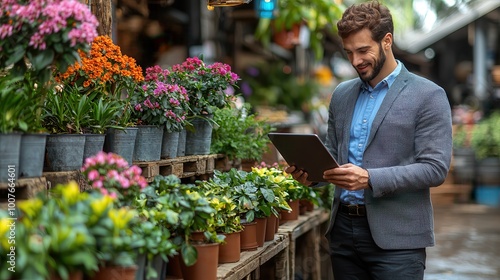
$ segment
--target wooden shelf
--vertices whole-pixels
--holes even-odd
[[[317,209],[311,212],[308,212],[304,215],[300,215],[297,220],[289,221],[279,226],[278,233],[288,235],[290,239],[290,244],[288,252],[289,279],[295,279],[298,270],[310,276],[303,275],[298,278],[303,279],[321,279],[321,263],[320,244],[322,233],[320,228],[322,224],[328,222],[329,218],[329,214],[323,209]],[[306,243],[298,246],[299,241]],[[299,249],[304,249],[299,255],[298,253]]]

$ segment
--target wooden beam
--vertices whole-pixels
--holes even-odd
[[[91,12],[95,15],[99,23],[97,30],[99,35],[106,35],[112,38],[112,0],[79,0],[83,3],[90,7]]]

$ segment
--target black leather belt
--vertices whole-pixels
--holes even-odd
[[[346,214],[350,216],[355,216],[362,217],[366,216],[366,210],[365,205],[356,205],[340,204],[339,209],[340,212]]]

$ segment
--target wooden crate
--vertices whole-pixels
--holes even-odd
[[[133,164],[139,166],[142,170],[142,174],[150,183],[156,175],[161,175],[165,176],[173,174],[180,178],[184,178],[209,174],[213,173],[216,167],[216,160],[222,159],[224,155],[216,154],[211,154],[207,155],[195,155],[179,157],[171,159],[165,159],[157,161],[139,162],[133,162]]]

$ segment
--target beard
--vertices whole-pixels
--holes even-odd
[[[373,70],[372,72],[368,72],[363,75],[356,69],[360,78],[365,82],[368,82],[372,80],[376,77],[377,77],[384,65],[386,61],[386,56],[382,49],[382,47],[380,43],[379,45],[379,58],[374,61]]]

